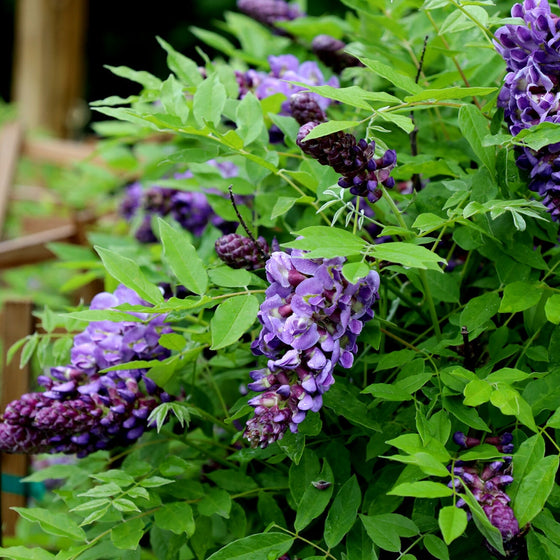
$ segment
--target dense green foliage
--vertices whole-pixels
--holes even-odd
[[[96,101],[92,106],[110,119],[95,126],[104,139],[99,152],[118,173],[96,177],[86,170],[85,192],[120,205],[124,191],[122,177],[138,177],[142,184],[196,192],[211,187],[224,194],[207,195],[215,212],[226,221],[238,220],[227,191],[252,198],[238,209],[250,230],[281,247],[307,250],[310,258],[346,257],[343,274],[354,283],[374,269],[380,276],[379,300],[357,341],[358,351],[350,369],[338,368],[319,412],[309,412],[299,429],[265,448],[252,448],[243,436],[244,423],[253,416],[249,372],[267,364],[250,350],[262,327],[256,317],[268,283],[264,269],[248,270],[227,268],[215,255],[214,244],[223,232],[209,224],[199,236],[180,227],[170,216],[151,220],[157,241],[140,244],[125,221],[98,227],[90,236],[92,249],[58,245],[53,247],[64,266],[77,269],[73,286],[101,276],[110,292],[121,282],[151,305],[132,310],[168,314],[166,323],[175,331],[161,342],[172,354],[158,363],[135,364],[177,400],[162,404],[151,413],[158,426],[128,448],[97,452],[68,465],[54,465],[27,477],[30,482],[64,477],[64,483],[32,507],[21,510],[20,535],[1,552],[9,559],[168,559],[255,560],[279,558],[355,560],[378,558],[487,558],[500,553],[513,557],[526,543],[529,559],[560,558],[560,487],[555,483],[560,454],[560,288],[558,228],[515,164],[516,146],[539,148],[559,140],[558,125],[534,127],[512,138],[495,103],[507,68],[492,44],[493,33],[509,19],[511,5],[487,0],[343,0],[347,17],[302,17],[278,25],[290,34],[278,34],[239,12],[226,12],[221,18],[223,34],[192,28],[200,43],[200,61],[189,60],[160,38],[170,73],[160,78],[138,69],[112,68],[113,73],[138,83],[139,95]],[[319,138],[341,130],[375,142],[380,153],[396,150],[395,187],[383,190],[370,215],[362,215],[348,192],[337,185],[339,174],[303,153],[296,143],[299,124],[290,116],[278,114],[285,97],[282,93],[259,99],[250,92],[240,99],[235,71],[269,71],[268,55],[295,54],[300,61],[317,59],[309,45],[320,32],[340,38],[362,63],[342,70],[339,87],[310,85],[309,89],[335,101],[327,109],[328,120],[311,133]],[[506,490],[522,533],[518,547],[510,552],[476,500],[447,467],[459,460],[487,464],[505,455],[488,443],[464,451],[451,438],[459,431],[479,439],[513,433],[513,482]],[[41,316],[45,333],[22,341],[24,361],[37,352],[44,367],[67,363],[73,335],[93,320],[122,320],[123,305],[119,314],[104,310],[46,308]],[[163,298],[159,283],[185,286],[188,296]],[[224,178],[207,160],[235,163],[238,175]],[[284,142],[269,143],[269,128],[279,127]],[[224,54],[210,61],[203,51],[208,46]],[[333,72],[319,61],[326,79]],[[186,179],[172,175],[189,169]],[[468,508],[454,506],[463,497]]]

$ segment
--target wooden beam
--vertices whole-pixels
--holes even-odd
[[[19,368],[20,351],[18,351],[12,360],[8,364],[6,355],[9,348],[16,342],[34,332],[34,322],[32,314],[33,306],[30,301],[8,301],[4,303],[0,319],[0,338],[2,342],[2,372],[0,394],[0,405],[2,412],[10,401],[20,398],[22,394],[29,392],[30,373],[28,364],[21,369]],[[15,526],[19,515],[9,508],[16,507],[23,507],[27,505],[27,496],[17,493],[2,491],[0,498],[0,512],[2,523],[2,536],[11,536],[15,534]],[[29,464],[29,459],[27,455],[17,454],[1,454],[0,465],[4,488],[9,487],[11,481],[16,482],[28,474]]]
[[[19,113],[27,129],[45,129],[59,137],[69,137],[85,124],[76,122],[75,112],[83,102],[84,62],[84,51],[87,14],[87,0],[18,0],[16,4],[13,82],[12,99],[19,108]]]
[[[15,121],[5,124],[0,130],[0,239],[2,236],[9,198],[11,194],[13,184],[23,136],[23,127],[19,121]]]

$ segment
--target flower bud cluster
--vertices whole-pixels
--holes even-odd
[[[51,367],[49,374],[40,376],[37,381],[46,389],[42,392],[29,393],[8,404],[0,422],[0,451],[10,453],[26,453],[33,454],[47,452],[77,453],[81,457],[99,449],[128,445],[136,441],[149,426],[147,420],[152,410],[162,402],[169,401],[170,397],[145,375],[146,369],[117,370],[103,373],[104,368],[136,360],[163,360],[171,353],[159,344],[160,334],[172,331],[163,325],[165,317],[161,315],[151,319],[149,314],[133,313],[139,321],[95,321],[74,338],[74,344],[71,350],[71,365]],[[111,309],[120,304],[147,305],[131,290],[121,285],[113,293],[103,292],[93,298],[90,309]]]
[[[208,194],[216,194],[226,197],[224,193],[215,189],[208,188],[203,191],[186,191],[158,186],[153,186],[145,190],[138,181],[127,186],[120,208],[121,215],[130,222],[137,217],[142,221],[135,231],[135,238],[142,243],[149,243],[156,242],[157,238],[152,228],[152,216],[169,217],[196,236],[201,236],[208,224],[216,226],[224,232],[234,231],[237,226],[237,222],[228,222],[214,212],[207,197]],[[229,162],[217,162],[211,159],[207,163],[217,168],[224,178],[235,177],[238,171],[236,166]],[[174,174],[174,179],[188,179],[194,177],[191,171]],[[242,197],[236,197],[241,204]]]
[[[247,422],[245,436],[253,446],[264,447],[282,438],[287,429],[295,433],[309,410],[316,412],[322,407],[322,396],[334,382],[333,371],[337,364],[350,369],[357,349],[356,340],[365,323],[373,317],[373,304],[378,299],[379,276],[374,270],[353,284],[341,274],[345,258],[318,259],[306,258],[304,251],[294,250],[290,254],[281,251],[273,252],[266,264],[267,279],[270,283],[258,315],[263,328],[252,346],[253,354],[267,356],[267,367],[251,372],[252,381],[247,388],[262,393],[248,401],[255,409],[255,416]]]
[[[263,268],[269,253],[269,246],[265,239],[261,236],[254,242],[251,238],[234,233],[223,235],[215,243],[215,249],[218,256],[222,261],[232,268],[238,269],[243,268],[249,270],[253,270]]]
[[[523,20],[522,24],[508,24],[496,30],[494,42],[496,49],[505,60],[508,72],[498,98],[498,106],[504,108],[504,116],[512,136],[523,130],[544,122],[560,123],[560,85],[559,81],[560,63],[560,18],[552,13],[547,0],[526,0],[521,4],[515,4],[511,12],[512,16]],[[560,221],[560,145],[550,144],[536,151],[528,147],[521,148],[517,161],[518,167],[529,174],[529,189],[544,197],[542,202],[550,213],[553,220]]]
[[[321,34],[313,38],[311,45],[312,50],[325,65],[331,68],[334,72],[339,73],[347,67],[363,66],[359,60],[351,54],[344,52],[346,45],[344,42],[329,35]]]
[[[489,520],[501,533],[506,550],[516,546],[516,539],[520,532],[519,525],[510,505],[510,497],[505,493],[505,488],[513,482],[511,456],[507,456],[500,460],[482,464],[476,461],[456,461],[450,469],[454,477],[448,486],[461,491],[465,485],[471,492],[484,511]],[[500,453],[513,453],[513,436],[509,433],[505,433],[501,436],[486,438],[485,443],[495,445]],[[463,432],[456,432],[453,437],[455,443],[466,449],[474,448],[481,443],[479,439],[468,437]],[[461,498],[455,503],[459,508],[467,505],[465,499]]]
[[[349,189],[352,194],[367,198],[372,203],[377,201],[382,195],[379,184],[389,188],[394,186],[395,180],[389,175],[396,164],[396,151],[387,149],[382,156],[375,158],[375,142],[368,143],[365,139],[356,140],[356,137],[351,134],[340,131],[306,141],[307,135],[320,123],[314,122],[309,122],[300,127],[296,142],[303,152],[318,160],[323,165],[327,165],[331,167],[342,176],[338,182],[339,186]]]
[[[284,30],[279,29],[276,25],[278,22],[294,20],[305,15],[296,4],[292,4],[288,3],[283,0],[238,0],[237,5],[238,9],[250,17],[268,27],[274,29],[277,34],[287,34]]]

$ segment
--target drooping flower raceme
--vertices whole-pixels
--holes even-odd
[[[149,378],[145,375],[146,369],[117,370],[101,373],[103,369],[131,361],[144,360],[163,360],[171,353],[159,344],[161,334],[171,332],[170,327],[164,325],[165,316],[133,313],[130,321],[95,321],[74,338],[74,344],[71,350],[71,365],[51,367],[49,374],[40,376],[38,381],[46,391],[25,394],[8,404],[0,421],[0,451],[10,453],[26,453],[33,454],[47,452],[76,453],[83,456],[97,450],[132,444],[149,427],[147,419],[151,411],[162,402],[169,401],[170,397]],[[93,298],[89,309],[110,309],[120,304],[147,305],[131,290],[121,285],[113,293],[103,292]]]
[[[463,489],[463,485],[467,487],[481,506],[489,520],[500,532],[503,539],[506,552],[516,552],[520,530],[518,522],[510,505],[510,498],[505,491],[506,487],[513,482],[511,456],[507,456],[502,459],[486,463],[471,461],[456,461],[451,469],[454,479],[449,483],[449,487],[455,487],[460,493]],[[508,432],[499,437],[488,437],[484,442],[493,445],[502,453],[513,453],[512,435]],[[480,444],[480,439],[465,436],[463,432],[456,432],[453,437],[454,441],[463,448],[469,449]],[[455,503],[459,507],[466,507],[466,501],[462,497]]]
[[[560,119],[559,105],[560,101],[560,19],[552,13],[547,0],[526,0],[521,4],[515,4],[511,12],[512,16],[523,19],[523,24],[508,24],[496,30],[494,42],[496,49],[505,60],[508,72],[498,98],[498,106],[504,108],[504,116],[512,135],[516,135],[522,130],[544,122],[559,123]],[[529,174],[529,189],[544,197],[542,202],[550,213],[553,220],[560,221],[560,145],[551,143],[537,151],[525,146],[518,151],[517,166]]]
[[[290,254],[280,251],[273,252],[266,264],[266,274],[270,285],[266,291],[266,298],[260,308],[258,316],[263,328],[252,346],[253,352],[268,358],[267,367],[250,373],[253,381],[248,388],[262,393],[248,401],[255,409],[255,415],[247,423],[245,435],[252,445],[264,447],[282,438],[287,429],[295,433],[309,410],[316,412],[322,407],[322,396],[334,382],[333,372],[337,363],[346,369],[352,366],[357,347],[356,340],[365,322],[373,318],[373,305],[378,297],[379,275],[374,271],[352,284],[341,274],[345,258],[317,259],[306,258],[304,251],[293,250]]]
[[[226,233],[231,233],[237,228],[237,222],[229,222],[225,220],[214,211],[208,199],[208,194],[215,194],[226,197],[225,193],[212,188],[206,188],[202,191],[186,191],[178,189],[156,186],[144,190],[140,182],[137,181],[127,186],[120,208],[121,215],[130,222],[138,216],[141,221],[135,232],[136,239],[143,243],[150,243],[158,241],[152,229],[152,216],[170,217],[182,227],[196,236],[201,236],[206,227],[211,224]],[[239,171],[232,162],[219,162],[209,159],[208,164],[218,169],[223,178],[235,177]],[[188,179],[193,177],[192,171],[188,171],[174,174],[174,179]],[[237,200],[240,204],[246,202],[246,198],[235,195]]]
[[[381,196],[380,184],[389,188],[395,185],[395,180],[389,175],[396,164],[396,151],[387,149],[382,156],[375,158],[375,142],[368,143],[365,139],[356,140],[354,135],[340,131],[314,139],[306,140],[307,136],[319,123],[311,121],[301,126],[297,136],[296,142],[303,152],[318,160],[323,165],[327,165],[331,167],[342,176],[338,182],[339,186],[349,189],[352,194],[365,197],[372,203],[377,201]]]

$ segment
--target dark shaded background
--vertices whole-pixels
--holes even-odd
[[[166,54],[156,41],[156,36],[161,36],[178,51],[199,61],[195,46],[201,42],[188,30],[191,25],[219,31],[214,22],[223,20],[223,11],[228,10],[237,11],[236,0],[202,0],[179,2],[154,2],[146,10],[141,3],[125,0],[89,0],[89,10],[85,57],[86,61],[84,98],[89,102],[113,95],[125,97],[138,91],[138,85],[115,76],[103,65],[126,66],[138,70],[146,70],[161,78],[165,78],[168,72],[166,64]],[[11,83],[13,60],[14,30],[14,17],[17,0],[0,0],[0,58],[2,62],[0,76],[0,98],[7,102],[11,101]],[[344,13],[345,8],[339,0],[308,0],[308,15],[320,15],[326,13]],[[212,50],[204,45],[205,52],[212,56]]]

